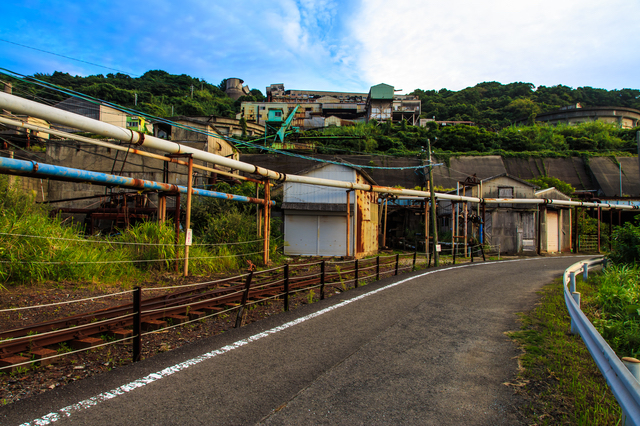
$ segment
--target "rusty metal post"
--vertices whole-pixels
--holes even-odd
[[[482,231],[481,236],[482,240],[481,243],[484,244],[486,243],[486,239],[485,235],[486,229],[486,223],[485,219],[486,213],[486,205],[483,201],[482,204]]]
[[[571,225],[573,228],[573,233],[572,237],[571,242],[573,245],[571,252],[577,254],[578,252],[578,217],[579,211],[577,206],[573,208],[573,213],[572,218]]]
[[[264,194],[265,203],[263,209],[264,207],[264,227],[263,231],[264,235],[264,243],[263,247],[264,251],[263,258],[263,263],[268,266],[269,260],[269,254],[270,232],[270,200],[270,182],[268,178],[266,178],[264,184],[265,189]]]
[[[185,226],[185,235],[190,232],[191,207],[192,205],[193,181],[193,159],[192,155],[189,155],[188,160],[188,170],[187,201],[186,211]],[[184,277],[188,277],[189,261],[189,245],[187,240],[185,237],[185,241],[184,256],[185,257],[184,264]]]
[[[412,270],[415,270],[416,266],[417,254],[417,246],[416,249],[414,252],[413,259]]]
[[[400,257],[399,253],[397,254],[396,255],[395,271],[395,275],[398,275],[399,263],[399,255]]]
[[[238,328],[242,326],[244,311],[248,298],[251,283],[253,274],[253,271],[250,271],[245,283],[245,288],[242,297],[241,301],[241,305],[238,311],[234,328]]]
[[[385,218],[384,220],[383,239],[383,247],[386,248],[386,235],[387,231],[388,213],[388,199],[387,197],[384,201],[384,214]]]
[[[141,287],[136,287],[133,292],[133,335],[134,335],[132,343],[132,361],[137,362],[141,360],[141,302],[142,296],[141,291]]]
[[[166,222],[167,212],[167,201],[166,194],[164,193],[159,193],[158,202],[158,221],[162,223]]]
[[[257,232],[257,236],[260,237],[262,236],[262,215],[261,211],[260,204],[256,204],[256,218]],[[259,198],[259,183],[257,182],[255,183],[256,193],[256,198]]]
[[[289,284],[289,264],[285,264],[284,267],[284,311],[289,311],[289,299],[290,295]]]
[[[473,246],[470,246],[470,259],[471,263],[474,263],[474,257],[473,250]]]
[[[463,227],[464,235],[464,242],[465,258],[468,257],[468,203],[466,200],[463,205],[464,223]],[[464,185],[463,190],[463,195],[466,196],[466,185]]]
[[[425,234],[425,253],[427,257],[428,260],[430,256],[429,243],[429,216],[428,201],[425,197],[425,230],[424,228]]]
[[[178,247],[179,245],[180,223],[180,193],[176,193],[175,208],[174,222],[175,232],[175,254],[176,258],[175,263],[175,274],[179,273]]]
[[[351,227],[351,207],[350,200],[351,190],[346,191],[346,214],[347,220],[346,245],[347,243],[346,253],[347,257],[351,255],[351,232],[352,234]],[[354,251],[355,254],[355,248]],[[354,217],[355,219],[355,214]]]
[[[324,301],[324,293],[326,274],[326,262],[324,259],[321,263],[321,267],[320,284],[321,284],[320,289],[320,299]]]
[[[457,208],[457,203],[455,203],[455,207],[454,208],[454,203],[452,200],[451,205],[451,217],[452,235],[451,239],[452,243],[452,251],[454,262],[453,262],[455,265],[455,258],[456,238],[456,232],[457,218],[455,213]]]
[[[546,208],[547,207],[542,207],[539,205],[536,206],[537,210],[537,232],[536,230],[537,238],[537,248],[536,246],[537,255],[540,255],[542,250],[541,225],[542,227],[542,208]]]
[[[355,261],[355,268],[354,284],[354,288],[357,288],[358,286],[359,274],[359,261],[357,258]]]
[[[597,250],[599,254],[601,251],[601,209],[599,205],[597,208]]]
[[[613,250],[612,249],[612,237],[613,217],[613,209],[609,209],[609,226],[608,239],[609,251]]]
[[[376,258],[376,280],[380,280],[380,258],[378,255]]]

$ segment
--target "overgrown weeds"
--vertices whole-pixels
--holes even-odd
[[[615,265],[608,268],[601,274],[593,275],[593,285],[599,289],[595,299],[599,309],[598,315],[594,321],[594,325],[618,356],[640,357],[640,267],[628,265]]]
[[[533,311],[521,315],[522,326],[520,330],[509,334],[522,346],[523,352],[520,360],[522,368],[517,386],[521,386],[522,391],[529,403],[524,409],[525,415],[538,425],[564,424],[569,425],[615,425],[620,421],[621,411],[599,370],[579,336],[570,334],[570,320],[565,304],[561,280],[557,279],[541,291],[541,301]],[[582,309],[590,317],[597,315],[594,303],[595,283],[579,283],[579,288],[582,295]]]
[[[90,283],[95,285],[117,283],[125,288],[151,273],[174,270],[175,262],[184,263],[184,233],[180,233],[177,242],[174,228],[168,224],[153,222],[142,222],[120,232],[118,236],[106,239],[85,238],[81,228],[75,225],[65,225],[58,217],[50,218],[46,209],[34,203],[33,194],[25,196],[9,185],[7,176],[0,177],[0,281],[6,285],[33,283],[60,282]],[[189,272],[195,276],[244,269],[249,263],[260,264],[263,256],[263,242],[257,235],[256,221],[251,209],[256,207],[245,205],[239,206],[219,203],[196,203],[194,229],[194,244],[190,249]],[[271,259],[277,259],[277,239],[280,235],[277,220],[272,220],[272,243],[269,248]],[[247,185],[239,187],[241,191],[248,191]]]

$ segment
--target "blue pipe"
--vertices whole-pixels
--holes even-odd
[[[0,157],[0,173],[13,174],[22,174],[26,173],[42,177],[63,180],[70,180],[78,182],[88,182],[100,185],[172,192],[187,193],[188,187],[120,176],[52,165],[43,163]],[[201,196],[264,205],[264,200],[256,198],[193,188],[193,194]],[[275,201],[271,201],[271,206],[275,205]]]

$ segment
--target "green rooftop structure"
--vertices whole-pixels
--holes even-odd
[[[375,85],[370,88],[369,97],[370,99],[381,100],[394,100],[394,87],[388,84],[380,83],[382,84]]]

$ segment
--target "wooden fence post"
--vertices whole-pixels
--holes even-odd
[[[246,281],[245,288],[242,296],[241,305],[238,312],[236,319],[235,328],[241,327],[243,319],[244,311],[248,298],[251,283],[253,274],[253,271],[250,271]]]
[[[285,292],[284,299],[284,311],[289,311],[289,264],[285,264],[284,269],[284,294]]]
[[[133,332],[134,336],[132,344],[132,361],[136,362],[141,360],[141,287],[135,287],[133,294]]]
[[[397,255],[396,253],[396,258],[395,271],[395,275],[398,275],[399,263],[399,255],[400,257],[399,252]]]
[[[355,276],[354,285],[356,289],[358,287],[359,271],[359,262],[357,258],[355,261]]]
[[[321,274],[320,281],[321,279],[320,295],[320,299],[324,301],[324,294],[325,280],[326,262],[324,259],[321,263]]]

